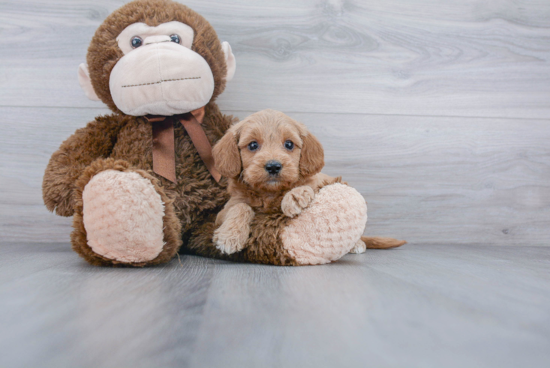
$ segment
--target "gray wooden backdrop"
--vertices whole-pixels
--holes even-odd
[[[413,244],[549,245],[550,229],[550,0],[370,0],[297,0],[218,1],[190,0],[185,3],[205,16],[216,29],[220,38],[231,43],[238,62],[236,76],[218,102],[223,111],[242,118],[250,113],[267,107],[278,109],[307,124],[325,145],[327,161],[325,173],[343,176],[364,195],[369,204],[369,223],[366,233],[404,238]],[[0,13],[0,239],[18,242],[68,242],[71,221],[48,213],[41,201],[41,179],[49,157],[64,139],[95,116],[109,112],[101,103],[91,102],[81,93],[76,76],[77,65],[84,60],[89,41],[102,20],[125,1],[87,0],[1,0]]]

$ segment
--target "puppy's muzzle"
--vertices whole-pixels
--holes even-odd
[[[267,162],[265,166],[265,170],[271,175],[274,176],[279,174],[282,169],[282,165],[279,161],[273,160],[271,160]]]

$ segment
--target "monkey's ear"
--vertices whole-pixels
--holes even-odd
[[[78,72],[78,80],[81,87],[89,99],[95,101],[99,101],[100,99],[95,92],[93,88],[89,74],[88,68],[87,64],[83,63],[79,65]]]
[[[301,137],[303,141],[299,165],[301,174],[302,176],[307,177],[314,175],[320,172],[324,166],[324,151],[322,146],[315,136],[308,132]]]
[[[226,133],[216,144],[213,148],[213,152],[212,152],[216,167],[222,176],[229,178],[236,178],[241,172],[241,159],[239,149],[237,143],[237,138],[231,129],[226,132]]]
[[[225,60],[227,68],[227,72],[225,80],[228,82],[232,79],[235,73],[236,67],[236,61],[235,57],[232,52],[231,45],[227,42],[223,42],[222,45],[222,49],[224,53],[225,57]]]

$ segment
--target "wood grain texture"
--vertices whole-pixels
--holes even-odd
[[[222,110],[254,111],[269,107],[291,112],[309,112],[492,117],[548,118],[550,112],[550,2],[535,0],[512,1],[508,0],[491,1],[473,0],[455,2],[427,0],[401,1],[308,0],[297,2],[292,0],[230,1],[206,1],[190,0],[185,3],[200,12],[213,24],[221,39],[231,42],[238,61],[237,75],[220,100]],[[0,106],[100,107],[95,103],[87,101],[76,83],[76,68],[85,58],[86,49],[95,30],[104,18],[125,2],[101,0],[7,0],[0,3]]]
[[[550,326],[548,311],[550,307],[550,247],[503,247],[438,245],[405,247],[388,251],[371,250],[362,255],[347,255],[341,261],[325,266],[287,268],[234,264],[189,255],[162,267],[143,269],[110,269],[89,266],[70,250],[68,244],[43,244],[1,243],[0,251],[0,366],[5,367],[318,367],[546,367],[550,358]]]
[[[367,234],[392,236],[406,239],[414,244],[449,242],[457,244],[550,245],[550,130],[546,120],[483,119],[472,118],[380,116],[296,113],[289,115],[306,124],[324,145],[326,160],[325,173],[342,177],[361,192],[368,202],[369,214]],[[3,239],[13,241],[68,241],[71,220],[49,214],[42,203],[41,194],[42,175],[50,156],[64,139],[100,112],[95,109],[34,108],[1,108],[0,113],[4,118],[0,140],[0,230]],[[236,116],[243,118],[252,112],[236,112]]]

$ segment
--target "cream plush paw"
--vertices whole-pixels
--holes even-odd
[[[356,254],[360,254],[366,252],[367,247],[365,243],[361,240],[358,240],[354,246],[349,252],[349,253]]]
[[[248,239],[250,232],[250,223],[254,217],[254,213],[251,207],[243,203],[239,203],[229,209],[224,221],[220,227],[214,231],[213,242],[218,250],[226,254],[231,254],[239,251],[243,249]]]
[[[302,265],[324,264],[338,259],[352,250],[357,244],[364,232],[367,220],[367,207],[363,196],[353,188],[343,184],[335,183],[324,187],[319,191],[309,206],[303,210],[300,215],[290,220],[288,224],[281,233],[281,239],[283,246],[298,263]]]
[[[293,189],[288,192],[283,198],[281,205],[281,209],[283,213],[288,217],[292,218],[301,213],[303,209],[307,207],[315,197],[315,194],[312,188],[308,186],[301,186]]]
[[[94,252],[106,258],[128,263],[143,262],[149,261],[157,257],[162,250],[164,245],[163,225],[164,207],[161,197],[149,180],[134,172],[124,172],[113,170],[106,170],[95,175],[85,186],[82,197],[83,203],[83,221],[87,236],[87,243]]]

